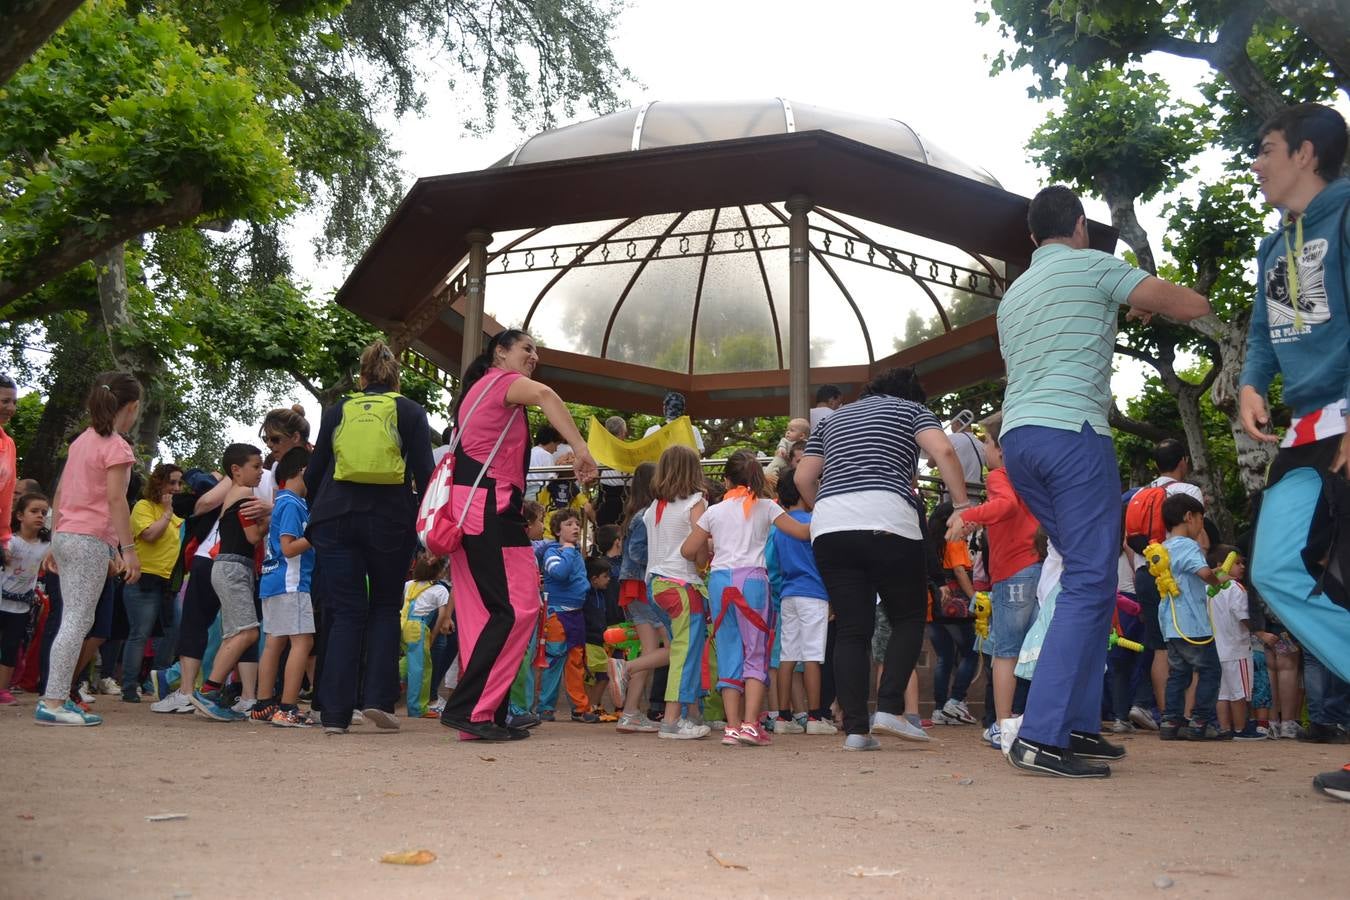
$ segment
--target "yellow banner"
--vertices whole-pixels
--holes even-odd
[[[649,435],[632,441],[622,441],[613,436],[595,417],[591,417],[587,444],[594,459],[601,465],[620,471],[630,473],[642,462],[656,463],[663,451],[669,446],[682,445],[697,449],[692,423],[688,416],[680,416]]]

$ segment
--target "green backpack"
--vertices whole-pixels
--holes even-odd
[[[396,392],[379,394],[355,393],[343,403],[341,420],[333,432],[334,480],[370,484],[400,484],[404,483],[405,467],[397,421]]]

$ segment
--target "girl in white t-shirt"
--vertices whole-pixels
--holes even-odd
[[[13,534],[5,550],[5,563],[0,575],[0,706],[18,705],[9,688],[28,630],[31,612],[36,601],[35,589],[39,571],[49,552],[51,536],[45,526],[49,506],[47,498],[39,493],[27,493],[20,497],[14,508],[11,526]]]
[[[727,491],[721,503],[709,508],[694,525],[681,550],[686,559],[694,560],[707,553],[710,537],[715,550],[708,582],[713,632],[718,664],[718,688],[722,695],[727,721],[722,744],[764,746],[772,741],[758,726],[767,686],[774,616],[769,592],[765,550],[771,525],[799,540],[810,540],[810,525],[796,521],[775,502],[765,498],[765,478],[754,453],[742,449],[727,459],[724,475]]]

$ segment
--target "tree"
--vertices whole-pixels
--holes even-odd
[[[1239,0],[1194,0],[1176,5],[1143,0],[1055,0],[1047,5],[1023,0],[991,0],[1001,31],[1019,42],[1018,50],[995,59],[994,70],[1029,67],[1037,79],[1032,94],[1064,96],[1064,113],[1050,116],[1029,144],[1051,175],[1108,201],[1114,223],[1142,267],[1207,294],[1215,313],[1182,326],[1164,322],[1126,329],[1116,350],[1150,365],[1178,411],[1175,419],[1150,414],[1144,421],[1113,408],[1111,421],[1118,431],[1154,442],[1179,426],[1190,450],[1197,480],[1217,502],[1211,507],[1225,534],[1237,527],[1223,483],[1229,473],[1211,460],[1206,395],[1212,390],[1212,407],[1228,416],[1238,483],[1249,492],[1261,486],[1271,450],[1248,439],[1235,421],[1236,382],[1243,360],[1253,289],[1245,268],[1260,235],[1262,215],[1250,180],[1235,174],[1245,168],[1245,159],[1234,157],[1228,176],[1207,184],[1191,184],[1185,165],[1205,142],[1216,142],[1235,151],[1249,147],[1257,123],[1291,102],[1326,99],[1347,82],[1317,47],[1334,35],[1321,35],[1317,44],[1262,4]],[[1209,107],[1177,103],[1164,82],[1134,66],[1155,51],[1208,60],[1216,75],[1200,87]],[[1152,245],[1135,218],[1134,203],[1161,194],[1168,196],[1169,231],[1162,244],[1174,259],[1155,265]],[[1188,373],[1179,370],[1181,353],[1199,353],[1209,364]]]
[[[618,5],[562,0],[540,4],[476,0],[308,0],[223,2],[219,0],[91,0],[0,93],[7,128],[0,136],[0,319],[40,324],[24,339],[55,340],[54,317],[77,313],[100,325],[119,366],[141,375],[149,391],[139,437],[153,453],[161,426],[177,447],[184,432],[209,444],[208,420],[183,407],[182,396],[202,397],[249,416],[256,391],[274,395],[285,386],[277,376],[292,376],[324,403],[349,389],[356,349],[376,333],[345,311],[306,295],[286,256],[281,228],[301,209],[324,216],[320,251],[357,254],[403,194],[404,175],[379,116],[390,106],[396,115],[421,109],[417,39],[455,48],[451,68],[475,75],[487,108],[505,96],[517,118],[545,121],[583,101],[606,112],[627,76],[607,47]],[[97,256],[93,293],[47,289]],[[439,386],[413,375],[408,389],[437,405]],[[256,322],[229,330],[241,308],[259,313]]]

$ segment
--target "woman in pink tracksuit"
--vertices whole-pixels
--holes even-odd
[[[461,740],[507,741],[528,737],[528,730],[506,727],[507,697],[527,646],[540,603],[538,566],[526,533],[522,507],[530,442],[524,407],[537,405],[574,451],[576,476],[584,483],[595,479],[598,469],[562,400],[552,389],[530,378],[539,360],[533,338],[521,331],[508,328],[494,337],[465,373],[454,419],[465,431],[456,449],[451,506],[457,516],[468,502],[461,547],[449,556],[462,668],[458,685],[442,712],[442,724],[460,731]],[[490,456],[491,461],[476,490],[471,487]]]

